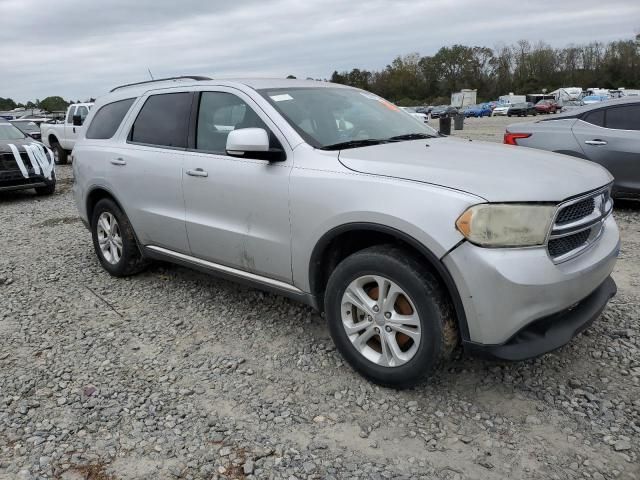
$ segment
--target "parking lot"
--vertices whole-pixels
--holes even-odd
[[[37,198],[30,192],[0,194],[0,433],[0,479],[61,478],[65,479],[196,478],[259,478],[592,479],[640,479],[640,204],[619,202],[614,209],[622,234],[622,248],[614,276],[620,290],[598,322],[564,348],[541,358],[519,363],[501,363],[474,359],[462,353],[427,383],[411,390],[397,391],[376,387],[351,370],[335,351],[323,318],[308,308],[278,296],[239,286],[176,266],[157,264],[141,275],[125,279],[112,278],[98,265],[90,235],[78,218],[71,192],[72,174],[70,166],[57,167],[59,183],[55,196]],[[494,117],[465,120],[464,130],[453,135],[476,140],[501,141],[505,125],[518,119]]]

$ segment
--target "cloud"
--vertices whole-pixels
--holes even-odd
[[[22,101],[54,95],[77,100],[100,95],[116,85],[148,78],[147,68],[157,77],[184,74],[202,74],[220,77],[237,76],[287,76],[327,78],[334,69],[382,68],[397,55],[413,52],[432,55],[440,46],[455,44],[493,46],[525,38],[533,42],[543,40],[557,46],[596,40],[605,41],[631,37],[639,26],[640,4],[635,0],[612,0],[606,3],[588,0],[538,1],[534,9],[508,0],[442,0],[438,2],[391,0],[346,1],[340,0],[276,0],[272,1],[246,0],[223,1],[185,0],[174,2],[155,0],[106,0],[99,2],[72,0],[45,2],[34,0],[1,0],[0,12],[4,27],[0,31],[0,96]]]

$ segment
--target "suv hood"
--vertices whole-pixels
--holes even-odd
[[[614,179],[605,169],[594,163],[573,157],[530,148],[465,140],[447,137],[427,140],[408,141],[344,150],[340,152],[339,159],[346,168],[357,172],[424,182],[470,193],[491,202],[556,202],[604,186]]]

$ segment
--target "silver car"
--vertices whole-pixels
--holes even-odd
[[[505,143],[547,150],[586,159],[599,164],[606,168],[614,176],[613,193],[614,198],[629,198],[640,199],[640,98],[633,97],[597,103],[534,122],[509,125],[505,136]]]
[[[73,150],[74,192],[80,215],[90,230],[98,259],[108,273],[121,277],[141,271],[153,258],[174,262],[289,296],[324,312],[336,347],[355,369],[379,384],[402,388],[424,379],[460,342],[468,351],[514,361],[539,355],[562,346],[599,316],[617,289],[610,276],[619,250],[619,233],[612,214],[611,175],[597,164],[538,151],[444,137],[382,98],[362,90],[324,82],[289,80],[213,80],[200,77],[182,77],[119,87],[96,102]]]

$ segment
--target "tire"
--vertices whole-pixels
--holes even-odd
[[[451,302],[440,283],[421,261],[403,249],[388,245],[381,245],[368,248],[355,253],[343,260],[330,275],[325,294],[325,311],[330,332],[337,349],[354,369],[373,382],[383,386],[395,388],[406,388],[421,382],[450,355],[458,344],[458,335]],[[349,298],[362,298],[346,291],[368,295],[367,301],[377,304],[381,282],[371,279],[373,275],[390,283],[390,289],[386,292],[403,292],[392,296],[392,304],[381,302],[382,307],[368,305],[370,315],[350,302]],[[399,352],[385,356],[383,346],[382,335],[394,342],[395,350],[388,345],[387,352]],[[411,337],[395,329],[400,327],[411,333]],[[410,323],[402,318],[411,318],[416,327],[407,327]],[[351,334],[347,333],[346,328],[351,328]]]
[[[35,191],[38,196],[46,196],[51,195],[55,193],[56,185],[56,181],[55,172],[52,172],[52,179],[50,182],[46,182],[46,185],[41,187],[37,187],[36,186]]]
[[[127,217],[117,204],[111,199],[106,198],[99,201],[94,208],[91,220],[91,229],[94,248],[100,262],[104,269],[113,276],[118,277],[130,276],[140,272],[146,268],[149,262],[144,258],[138,246],[134,231]],[[98,224],[101,219],[110,219],[107,230],[104,223]],[[106,252],[101,246],[101,239],[106,245]]]
[[[68,162],[68,152],[64,149],[62,147],[59,143],[53,143],[52,147],[54,154],[55,163],[62,165],[66,165]]]

